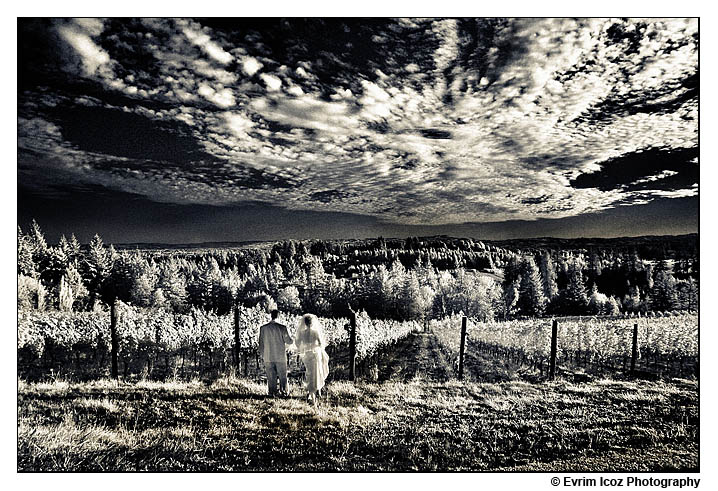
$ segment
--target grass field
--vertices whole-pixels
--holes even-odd
[[[330,381],[326,395],[316,408],[305,403],[300,386],[293,384],[290,399],[267,399],[263,382],[229,377],[213,381],[119,382],[105,380],[81,383],[61,382],[31,384],[18,382],[18,471],[74,470],[87,471],[191,470],[196,471],[276,470],[325,471],[426,470],[651,471],[698,471],[698,383],[687,379],[658,382],[598,379],[578,384],[567,380],[529,381],[505,369],[499,378],[494,360],[486,360],[487,381],[481,381],[481,359],[475,359],[469,382],[455,381],[431,334],[416,334],[381,361],[379,382]]]

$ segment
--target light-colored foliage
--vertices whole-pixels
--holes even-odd
[[[558,318],[558,355],[563,356],[579,351],[590,354],[591,359],[602,360],[630,355],[632,346],[633,323],[639,324],[639,350],[657,355],[667,359],[698,355],[698,318],[696,314],[686,313],[677,313],[667,317],[641,318],[628,318],[574,317]],[[469,321],[467,332],[468,337],[489,344],[519,350],[529,357],[546,358],[550,353],[552,320],[544,318],[493,322]],[[431,321],[431,327],[449,350],[458,353],[461,316],[453,316],[440,321],[436,320]]]
[[[187,314],[178,314],[159,309],[145,309],[130,306],[118,301],[118,332],[121,353],[131,357],[148,350],[173,353],[183,348],[192,348],[199,346],[215,351],[231,350],[234,346],[234,314],[221,315],[194,308]],[[39,311],[20,309],[18,313],[18,349],[28,348],[39,356],[47,342],[51,341],[54,346],[69,350],[80,344],[99,350],[110,350],[110,315],[108,311],[87,312]],[[420,323],[377,320],[373,320],[364,312],[358,312],[357,317],[357,355],[359,359],[371,356],[379,350],[394,343],[420,327]],[[255,351],[258,345],[259,327],[270,320],[264,305],[251,308],[239,307],[240,345],[241,350]],[[348,319],[321,318],[328,345],[348,344]],[[281,314],[278,320],[288,326],[291,335],[295,332],[300,315]]]

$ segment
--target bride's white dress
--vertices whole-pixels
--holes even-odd
[[[328,361],[329,363],[329,357],[325,350],[325,343],[321,327],[316,319],[313,323],[311,327],[307,327],[303,319],[301,319],[297,330],[295,343],[299,354],[305,366],[307,390],[311,394],[323,388],[329,372]]]

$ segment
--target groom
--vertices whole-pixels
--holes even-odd
[[[283,396],[288,396],[287,385],[287,366],[286,347],[292,344],[293,340],[290,336],[286,326],[276,322],[279,313],[276,309],[271,311],[271,321],[260,327],[259,342],[259,353],[263,359],[267,376],[268,392],[270,396],[276,396],[278,393]],[[279,393],[277,390],[277,380],[279,377]]]

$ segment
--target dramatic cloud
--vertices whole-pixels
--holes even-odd
[[[102,25],[94,20],[88,19],[83,20],[77,20],[71,23],[59,26],[57,30],[61,37],[73,48],[77,51],[81,58],[85,74],[90,76],[99,74],[103,71],[112,73],[112,71],[108,66],[111,60],[107,52],[100,48],[95,44],[90,36],[91,32],[96,34],[102,31]]]
[[[698,195],[698,28],[696,19],[345,19],[143,19],[19,20],[20,53],[19,124],[19,179],[29,186],[36,175],[57,175],[57,183],[97,185],[141,195],[158,202],[222,205],[243,202],[265,202],[290,209],[357,213],[396,223],[434,225],[452,223],[570,217],[665,198]]]

